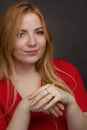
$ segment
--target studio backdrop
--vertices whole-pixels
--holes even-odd
[[[86,46],[87,42],[87,0],[49,0],[27,0],[39,7],[45,15],[47,19],[51,29],[53,35],[53,39],[54,43],[53,42],[54,48],[54,58],[63,59],[68,61],[75,65],[78,69],[81,75],[85,85],[85,86],[87,90],[87,44]],[[20,1],[22,0],[0,0],[0,13],[2,12],[4,8],[8,6],[9,4]]]

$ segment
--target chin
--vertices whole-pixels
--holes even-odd
[[[35,63],[39,61],[41,57],[37,57],[39,58],[32,58],[28,60],[28,63]]]
[[[30,64],[34,64],[38,62],[40,60],[31,60],[27,62]]]

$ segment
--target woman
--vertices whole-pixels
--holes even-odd
[[[27,2],[21,2],[16,4],[12,5],[5,10],[0,19],[0,129],[3,130],[45,130],[43,129],[55,130],[59,129],[60,130],[87,130],[87,103],[86,105],[87,95],[82,80],[76,68],[71,64],[65,61],[61,60],[53,60],[52,51],[53,50],[52,45],[52,39],[49,28],[45,19],[43,15],[39,9],[35,6]]]

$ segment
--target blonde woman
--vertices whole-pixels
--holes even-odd
[[[14,4],[10,6],[5,10],[0,18],[0,130],[58,130],[56,129],[63,130],[87,130],[87,94],[82,81],[80,75],[75,67],[71,64],[63,60],[53,60],[52,51],[53,51],[52,44],[52,39],[48,25],[42,13],[37,7],[25,1]]]

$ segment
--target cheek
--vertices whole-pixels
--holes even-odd
[[[23,38],[21,39],[17,39],[14,44],[13,48],[17,50],[17,49],[21,49],[25,44],[27,41],[27,39]]]
[[[42,46],[44,49],[45,52],[46,46],[47,44],[45,38]]]
[[[46,39],[44,38],[39,41],[41,47],[46,48]]]
[[[12,56],[15,56],[17,52],[21,49],[20,44],[17,43],[19,42],[16,42],[13,47],[12,52]]]
[[[13,51],[17,51],[22,49],[24,45],[24,42],[22,41],[19,41],[15,42],[15,43],[13,47]]]
[[[46,44],[45,42],[42,46],[41,44],[41,55],[44,55],[46,48]]]
[[[12,56],[15,57],[15,56],[17,53],[17,52],[16,48],[13,48],[12,52]]]
[[[16,49],[20,48],[20,46],[19,42],[15,42],[13,48],[13,50],[18,50]]]
[[[44,37],[42,47],[44,52],[45,52],[47,43],[46,44],[46,39]]]

